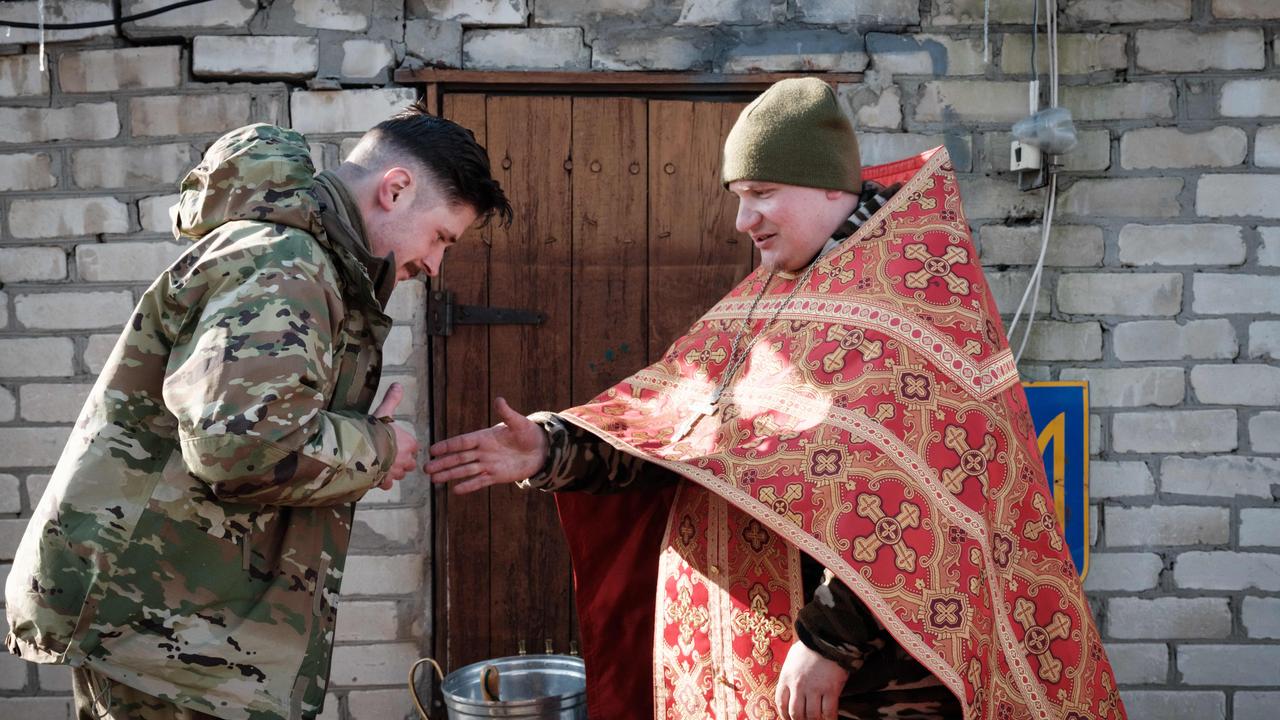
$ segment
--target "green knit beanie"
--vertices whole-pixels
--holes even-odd
[[[851,123],[840,108],[833,90],[828,84],[816,78],[794,78],[780,81],[771,86],[742,111],[725,142],[722,167],[722,180],[725,186],[737,180],[752,180],[859,193],[862,187],[858,143]]]

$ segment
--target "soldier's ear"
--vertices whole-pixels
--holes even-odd
[[[377,187],[376,199],[379,206],[385,211],[392,211],[396,206],[407,207],[413,204],[413,196],[416,189],[412,174],[405,168],[396,166],[385,171],[379,181]]]

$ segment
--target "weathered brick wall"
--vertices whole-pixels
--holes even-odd
[[[175,182],[217,134],[250,121],[286,122],[310,134],[318,163],[333,166],[357,134],[415,94],[390,82],[394,67],[428,64],[477,69],[862,71],[867,80],[840,92],[858,123],[865,162],[887,161],[945,142],[952,151],[989,275],[1003,308],[1015,306],[1037,252],[1042,192],[1020,193],[1007,169],[1009,126],[1026,112],[1031,0],[991,0],[990,61],[983,58],[980,0],[216,0],[124,27],[48,33],[48,72],[39,72],[35,32],[14,29],[0,41],[0,577],[86,393],[139,292],[180,249],[166,233]],[[1272,0],[1061,0],[1062,98],[1081,128],[1081,146],[1064,159],[1059,210],[1024,375],[1036,379],[1086,379],[1091,382],[1095,540],[1088,585],[1132,718],[1272,718],[1280,698],[1280,307],[1280,4]],[[410,709],[399,685],[429,631],[428,516],[421,479],[362,503],[339,629],[328,718],[398,718]],[[0,709],[7,717],[66,717],[69,687],[64,668],[37,668],[0,655]],[[425,427],[420,283],[396,291],[389,375],[408,384],[407,417]],[[49,0],[49,22],[104,19],[110,5],[92,0]],[[0,1],[0,18],[33,19],[34,1]],[[125,0],[126,12],[157,7],[163,0]]]

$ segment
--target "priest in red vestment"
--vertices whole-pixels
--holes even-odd
[[[1125,718],[1115,680],[1056,520],[1023,390],[961,207],[954,170],[943,148],[892,164],[861,169],[854,132],[825,82],[804,78],[777,83],[744,109],[725,144],[722,180],[739,199],[737,225],[760,250],[762,264],[673,343],[662,359],[577,408],[525,417],[498,400],[499,425],[435,444],[427,472],[463,493],[506,481],[555,492],[573,557],[591,717],[677,719],[980,718],[1054,720]]]

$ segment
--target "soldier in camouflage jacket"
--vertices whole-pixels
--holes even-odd
[[[80,717],[310,718],[320,712],[325,696],[339,593],[355,502],[374,486],[387,487],[415,466],[413,435],[390,422],[395,390],[370,414],[380,375],[381,347],[392,324],[383,309],[395,280],[438,271],[443,250],[478,218],[511,212],[479,146],[467,130],[411,107],[369,132],[337,172],[316,175],[302,135],[266,124],[243,128],[220,138],[184,180],[175,220],[175,236],[194,243],[144,294],[91,393],[18,550],[6,589],[10,651],[32,662],[72,664]]]

